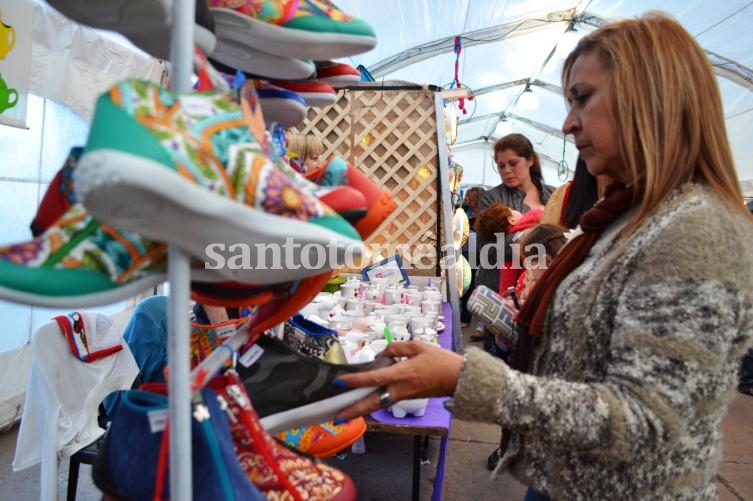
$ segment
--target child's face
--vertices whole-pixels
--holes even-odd
[[[534,281],[538,280],[544,273],[548,267],[549,263],[551,262],[551,258],[547,255],[545,259],[543,260],[537,257],[531,256],[526,261],[526,269],[528,274],[530,278]]]
[[[321,165],[321,154],[312,154],[307,156],[304,162],[304,166],[307,172],[311,170],[319,168]]]

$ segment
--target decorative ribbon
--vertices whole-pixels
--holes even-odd
[[[454,76],[454,80],[450,88],[457,87],[458,89],[462,88],[459,78],[459,61],[460,55],[462,51],[462,40],[460,36],[456,36],[453,50],[456,55],[455,63]],[[459,108],[464,114],[468,113],[465,106],[465,98],[461,97],[459,100]],[[467,99],[469,100],[473,100],[473,95]]]

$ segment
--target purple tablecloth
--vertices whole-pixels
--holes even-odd
[[[447,443],[450,432],[451,414],[444,408],[443,404],[448,398],[430,398],[425,414],[421,417],[407,416],[403,418],[395,418],[389,410],[383,409],[374,412],[370,415],[375,420],[385,424],[405,426],[437,427],[447,429],[447,434],[441,438],[439,455],[433,493],[432,500],[441,500],[442,486],[444,474],[445,459]],[[450,303],[443,303],[442,312],[445,329],[439,333],[439,343],[444,349],[453,350],[452,313]]]

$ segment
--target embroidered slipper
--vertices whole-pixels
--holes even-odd
[[[340,425],[335,425],[331,422],[324,423],[307,427],[295,428],[277,434],[276,437],[292,448],[304,453],[323,459],[328,458],[348,448],[366,433],[367,427],[364,418],[358,417]]]
[[[370,50],[376,46],[376,33],[365,21],[349,17],[328,0],[209,0],[208,4],[216,25],[216,31],[218,39],[229,39],[274,54],[295,58],[325,60],[351,56]]]
[[[289,499],[293,501],[324,499],[335,501],[351,501],[356,499],[356,489],[351,479],[343,472],[315,460],[310,459],[294,452],[275,441],[262,426],[242,383],[237,373],[231,370],[212,379],[209,386],[215,390],[221,399],[220,404],[228,413],[231,431],[238,459],[248,478],[270,499]],[[335,439],[341,444],[353,434],[348,428],[349,434],[342,433]],[[324,441],[334,435],[322,432],[319,436]]]
[[[231,282],[211,270],[205,270],[203,262],[193,261],[192,267],[191,297],[196,301],[207,305],[237,307],[258,305],[277,300],[291,301],[293,305],[303,306],[304,302],[293,297],[296,292],[300,297],[299,282],[253,286],[237,282]],[[63,166],[54,177],[47,189],[31,225],[33,236],[37,237],[46,231],[60,220],[72,206],[78,203],[73,181],[73,173],[84,149],[75,146],[70,152]],[[349,187],[326,188],[315,185],[302,177],[298,176],[310,191],[325,204],[334,203],[333,209],[349,221],[356,221],[365,211],[365,199],[360,193]],[[138,240],[142,238],[130,232],[119,230],[126,240]]]
[[[255,286],[227,281],[225,277],[212,270],[205,270],[203,261],[193,260],[192,267],[191,295],[193,299],[201,303],[217,306],[246,306],[262,304],[274,300],[292,287],[291,283],[275,284],[263,286]],[[70,152],[63,166],[54,177],[47,189],[31,225],[33,236],[38,237],[59,222],[74,205],[78,204],[77,209],[84,217],[88,215],[79,202],[74,188],[73,173],[77,166],[83,149],[75,146]],[[141,237],[135,233],[119,229],[122,241],[141,241]],[[164,272],[154,278],[165,281]],[[165,258],[160,256],[160,261]],[[98,225],[99,221],[94,220]]]
[[[0,247],[0,299],[36,306],[59,308],[80,308],[112,303],[126,299],[157,285],[165,280],[166,267],[164,243],[141,238],[129,232],[121,232],[92,218],[80,204],[74,204],[63,216],[38,237],[26,242]]]
[[[265,156],[245,116],[250,113],[246,100],[242,101],[243,112],[229,97],[218,93],[174,94],[150,82],[131,80],[119,84],[99,99],[85,152],[73,176],[78,195],[94,216],[113,225],[179,246],[229,279],[258,285],[291,281],[338,268],[348,259],[362,255],[364,248],[355,230],[342,218],[312,196],[303,192]],[[282,249],[287,262],[282,266]]]

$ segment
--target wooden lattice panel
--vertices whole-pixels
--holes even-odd
[[[436,251],[438,223],[438,172],[437,139],[434,94],[429,90],[412,88],[392,90],[364,86],[339,91],[337,103],[325,108],[310,108],[307,120],[298,128],[300,132],[317,134],[324,141],[325,155],[334,154],[341,156],[392,193],[398,207],[367,241],[367,243],[407,248],[412,252],[400,252],[413,275],[437,275]],[[421,255],[427,256],[422,259],[422,269],[412,267],[411,259]],[[425,249],[421,254],[417,249]]]

